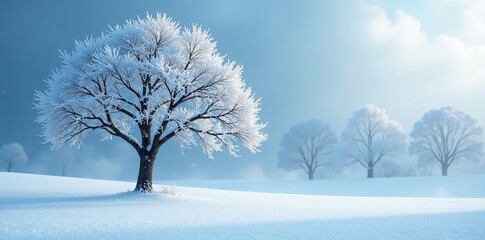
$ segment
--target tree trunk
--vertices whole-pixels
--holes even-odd
[[[448,166],[444,165],[442,165],[442,176],[447,176],[448,174]]]
[[[135,191],[144,192],[151,192],[153,191],[152,182],[152,177],[153,169],[155,158],[156,157],[152,156],[140,154],[140,164],[138,178],[137,183],[135,189]]]
[[[367,178],[374,178],[373,169],[373,167],[370,167],[366,170],[368,170],[367,173]]]
[[[314,178],[314,172],[313,171],[309,171],[308,175],[308,179],[311,180],[315,179]]]

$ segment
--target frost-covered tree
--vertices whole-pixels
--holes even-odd
[[[353,116],[349,119],[346,127],[341,135],[341,144],[338,158],[342,158],[347,162],[345,165],[357,163],[367,169],[367,178],[374,178],[374,169],[376,165],[382,161],[389,160],[395,160],[405,153],[406,145],[406,136],[401,125],[397,122],[389,119],[385,111],[373,105],[369,105],[353,113]]]
[[[467,160],[480,161],[483,156],[483,148],[482,129],[476,119],[464,112],[448,106],[438,109],[434,109],[426,112],[420,120],[416,122],[410,135],[412,139],[409,148],[409,153],[418,156],[422,163],[439,163],[442,171],[442,176],[447,176],[449,166],[456,161]]]
[[[198,144],[211,159],[214,151],[221,151],[224,146],[232,155],[237,155],[239,142],[253,153],[258,151],[261,144],[267,137],[261,130],[266,126],[259,121],[260,104],[242,78],[242,67],[233,62],[227,60],[217,52],[215,42],[208,32],[195,25],[191,28],[180,29],[178,24],[165,15],[158,14],[154,17],[147,15],[145,19],[129,20],[123,25],[113,27],[99,37],[77,42],[74,52],[62,54],[63,66],[54,72],[48,82],[48,90],[36,94],[37,101],[36,106],[39,112],[38,122],[43,126],[43,137],[55,147],[68,143],[79,147],[84,137],[91,133],[98,133],[105,141],[117,136],[131,145],[139,155],[139,172],[135,191],[152,191],[152,173],[157,154],[161,146],[171,139],[176,139],[182,148]]]
[[[324,123],[320,120],[315,119],[297,124],[291,127],[288,132],[284,135],[280,145],[280,150],[278,154],[279,161],[278,164],[279,168],[290,171],[301,169],[307,173],[309,180],[313,180],[316,169],[327,164],[328,164],[328,158],[333,148],[337,141],[337,137],[329,125]]]
[[[13,142],[15,143],[5,144],[0,148],[0,158],[3,163],[4,163],[4,167],[7,172],[11,172],[14,167],[19,164],[23,164],[27,163],[28,159],[27,155],[24,148],[21,144]]]

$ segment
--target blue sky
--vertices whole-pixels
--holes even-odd
[[[48,145],[41,144],[40,127],[33,121],[37,114],[33,109],[34,91],[47,88],[43,80],[48,79],[51,70],[61,66],[59,50],[73,50],[74,40],[98,35],[112,26],[148,13],[164,12],[183,26],[191,26],[194,22],[209,30],[217,42],[219,52],[244,66],[244,76],[247,83],[262,100],[262,121],[269,123],[266,131],[270,137],[263,145],[262,152],[254,155],[243,150],[241,158],[233,158],[225,153],[215,154],[216,161],[208,160],[198,148],[183,152],[173,143],[162,148],[155,167],[155,179],[186,178],[294,178],[302,175],[295,173],[287,174],[277,169],[277,151],[282,136],[292,124],[317,117],[329,123],[339,135],[353,111],[370,103],[385,109],[391,118],[401,123],[407,134],[423,113],[433,108],[450,105],[467,112],[485,123],[485,71],[482,65],[485,61],[485,4],[480,1],[433,0],[423,1],[275,1],[185,1],[94,1],[45,1],[7,0],[0,2],[0,53],[0,144],[18,142],[25,146],[31,163],[18,170],[57,174],[60,157],[73,160],[69,175],[102,178],[135,179],[137,159],[135,152],[121,141],[101,142],[95,137],[87,139],[81,150],[65,147],[51,152]]]

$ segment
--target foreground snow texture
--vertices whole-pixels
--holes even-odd
[[[485,182],[485,176],[468,176],[448,178],[411,178],[364,180],[322,180],[311,182],[217,182],[202,182],[203,184],[227,188],[242,189],[264,191],[276,186],[293,186],[284,193],[272,193],[208,189],[178,186],[179,195],[166,195],[157,193],[143,194],[126,192],[133,187],[133,183],[8,173],[0,173],[0,239],[213,239],[482,239],[485,235],[485,189],[479,186]],[[407,196],[414,185],[422,189],[440,187],[440,193],[446,192],[453,197],[396,197],[396,189],[402,188]],[[319,188],[332,185],[344,196],[317,195],[324,192]],[[354,191],[348,181],[360,182],[358,196],[349,196]],[[299,189],[309,195],[291,194],[292,189]],[[272,190],[281,192],[285,189],[280,187]],[[391,197],[382,197],[389,191]],[[364,196],[366,189],[370,194]]]

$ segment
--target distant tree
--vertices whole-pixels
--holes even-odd
[[[61,157],[59,161],[59,168],[61,176],[66,176],[67,174],[72,161],[70,158],[65,157]]]
[[[152,192],[152,175],[154,163],[160,147],[171,139],[176,139],[182,148],[194,145],[200,145],[205,153],[211,158],[214,151],[221,151],[223,146],[233,155],[237,155],[238,140],[253,153],[258,151],[261,144],[267,137],[262,131],[266,124],[259,123],[260,104],[242,78],[242,67],[233,62],[228,61],[217,52],[215,42],[208,32],[195,25],[191,28],[180,29],[177,23],[164,15],[158,14],[155,18],[149,15],[144,19],[130,20],[121,26],[116,26],[99,37],[77,42],[74,52],[61,54],[64,66],[53,73],[48,82],[48,91],[36,93],[37,102],[36,107],[39,112],[38,122],[42,125],[44,138],[56,148],[66,143],[79,147],[84,137],[90,133],[99,133],[104,140],[108,140],[115,136],[121,138],[132,146],[139,155],[139,171],[135,191]]]
[[[357,163],[367,169],[367,178],[374,178],[374,169],[376,165],[382,161],[396,159],[405,153],[406,145],[406,137],[400,124],[393,120],[389,119],[385,111],[373,105],[367,105],[367,106],[353,113],[352,119],[350,118],[344,131],[342,132],[339,158],[343,158],[347,162],[345,165]]]
[[[316,169],[327,164],[328,164],[328,158],[337,140],[336,136],[329,125],[319,120],[311,120],[297,124],[291,127],[288,132],[284,135],[280,145],[280,150],[278,154],[279,161],[278,166],[282,169],[289,171],[300,169],[304,170],[307,173],[309,180],[313,180]]]
[[[389,161],[384,161],[380,163],[376,170],[381,177],[397,177],[416,176],[417,174],[415,168],[412,166],[407,166],[403,164],[396,161],[392,161],[388,160]]]
[[[442,171],[442,176],[447,176],[449,167],[456,161],[468,159],[468,160],[479,161],[483,156],[483,148],[482,129],[479,125],[477,120],[465,112],[447,106],[439,109],[434,109],[426,112],[420,120],[416,122],[410,135],[412,139],[409,148],[409,153],[419,157],[420,161],[427,163],[439,163]]]
[[[394,161],[385,161],[381,163],[378,168],[379,171],[378,171],[382,177],[397,177],[402,176],[403,171],[401,166]]]
[[[28,159],[27,155],[23,146],[20,144],[13,142],[15,143],[5,144],[0,148],[0,158],[4,164],[5,169],[7,172],[11,172],[14,167],[19,164],[23,164],[27,163]]]

